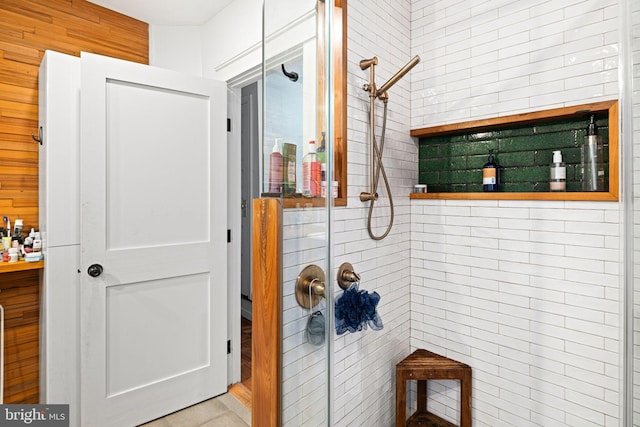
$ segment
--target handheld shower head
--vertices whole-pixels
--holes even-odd
[[[377,90],[377,95],[379,98],[384,97],[388,89],[392,86],[406,74],[420,61],[420,57],[417,55],[413,58],[402,68]],[[361,69],[362,67],[362,61],[361,62]]]

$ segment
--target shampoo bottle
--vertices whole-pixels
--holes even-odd
[[[308,197],[315,197],[321,195],[321,166],[316,153],[315,141],[309,141],[308,152],[304,157],[302,166],[303,196]]]
[[[488,161],[483,167],[483,191],[488,192],[492,192],[499,191],[500,179],[500,172],[499,167],[496,163],[494,159],[493,150],[490,150]]]
[[[283,181],[283,157],[280,151],[281,138],[276,138],[275,141],[272,152],[270,155],[269,170],[269,192],[274,193],[282,193]]]
[[[297,179],[296,158],[296,145],[289,143],[283,143],[282,147],[283,165],[283,195],[289,197],[293,197],[296,192]]]
[[[566,191],[566,168],[564,163],[563,163],[561,151],[553,151],[553,160],[550,169],[550,191],[557,192]]]

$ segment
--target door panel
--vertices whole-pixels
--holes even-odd
[[[112,396],[143,387],[192,371],[206,367],[209,361],[210,336],[211,332],[207,318],[210,312],[210,278],[207,273],[193,276],[163,279],[149,282],[131,283],[126,286],[111,286],[107,288],[106,326],[109,331],[107,337],[107,396]],[[162,363],[148,363],[148,355],[162,355]],[[180,313],[179,317],[167,315],[173,312]],[[186,327],[191,328],[188,334],[183,333]],[[150,322],[155,327],[149,328]]]
[[[81,124],[81,219],[82,223],[81,262],[81,354],[82,426],[135,425],[183,408],[226,391],[227,272],[226,245],[226,89],[225,84],[159,69],[84,53],[82,57]],[[101,264],[104,272],[95,278],[87,273],[91,264]]]
[[[107,149],[106,157],[108,187],[107,246],[110,250],[182,243],[207,242],[209,233],[209,206],[211,195],[209,183],[209,128],[193,124],[209,122],[209,100],[207,96],[167,90],[160,91],[155,87],[112,80],[108,80],[106,86],[107,109],[106,113]],[[149,229],[159,231],[154,233],[147,233]],[[148,164],[154,167],[141,169]],[[207,184],[195,186],[191,183]],[[135,224],[146,224],[136,228]]]

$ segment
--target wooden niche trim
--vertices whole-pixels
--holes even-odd
[[[612,100],[534,112],[478,120],[411,130],[410,135],[414,137],[427,137],[473,131],[494,130],[515,125],[521,125],[567,118],[587,117],[589,114],[596,113],[608,112],[609,140],[609,192],[498,192],[484,193],[480,192],[468,193],[411,193],[410,199],[455,199],[484,200],[572,200],[595,201],[619,201],[619,157],[618,142],[619,136],[618,123],[618,100]]]

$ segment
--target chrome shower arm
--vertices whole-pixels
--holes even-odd
[[[420,61],[420,57],[417,55],[412,59],[402,68],[377,90],[376,96],[381,97],[386,94],[387,90],[392,86],[406,74]]]

